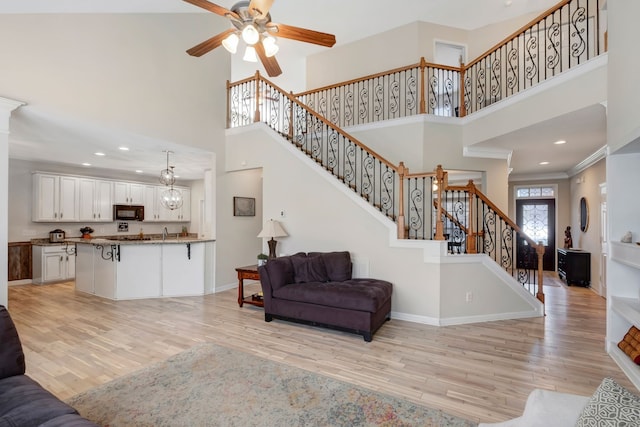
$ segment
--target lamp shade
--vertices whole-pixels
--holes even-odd
[[[242,35],[243,41],[247,44],[252,46],[253,45],[259,41],[260,37],[260,35],[256,28],[251,24],[247,24],[242,31]]]
[[[228,51],[233,54],[235,54],[237,50],[237,47],[239,42],[239,38],[237,34],[233,33],[232,33],[223,40],[222,43],[223,47]]]
[[[257,62],[258,60],[255,49],[253,46],[247,46],[244,54],[243,59],[244,60],[248,62]]]
[[[266,221],[261,232],[259,233],[257,237],[264,238],[271,238],[288,236],[288,235],[279,222],[271,219]]]

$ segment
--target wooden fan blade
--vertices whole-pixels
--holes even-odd
[[[248,8],[251,12],[256,14],[254,16],[262,18],[266,17],[274,1],[275,0],[251,0]]]
[[[187,50],[187,53],[192,56],[199,57],[220,46],[222,42],[227,36],[235,31],[234,29],[229,29]]]
[[[270,31],[275,30],[273,33],[275,36],[329,47],[332,47],[336,42],[335,35],[311,30],[282,24],[276,24],[272,23],[267,26]]]
[[[206,0],[182,0],[184,1],[212,12],[224,17],[226,17],[229,15],[235,18],[240,20],[240,17],[234,12],[221,6],[217,5]]]
[[[254,46],[256,52],[267,72],[270,77],[275,77],[283,73],[277,61],[274,56],[270,57],[267,57],[262,43],[256,43]]]

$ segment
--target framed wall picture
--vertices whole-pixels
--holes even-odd
[[[234,197],[233,200],[234,212],[234,216],[255,216],[255,198],[243,197]]]

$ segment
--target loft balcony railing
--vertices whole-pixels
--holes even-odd
[[[293,144],[315,162],[391,220],[396,223],[398,238],[447,240],[452,253],[486,253],[544,302],[542,287],[542,254],[545,248],[522,235],[536,250],[537,262],[516,266],[516,252],[508,243],[516,240],[516,234],[522,234],[518,227],[480,192],[471,182],[467,188],[448,187],[448,174],[440,166],[433,172],[413,174],[401,163],[395,165],[303,103],[256,73],[254,77],[233,83],[227,83],[228,128],[245,126],[255,122],[263,122]]]
[[[294,94],[299,100],[318,112],[334,124],[344,127],[421,114],[456,117],[465,116],[518,93],[585,62],[603,53],[605,33],[601,31],[599,10],[602,0],[564,0],[540,15],[468,64],[452,67],[429,63],[422,57],[418,63],[341,83]]]

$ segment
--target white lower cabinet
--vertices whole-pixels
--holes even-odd
[[[205,278],[205,270],[199,266],[205,266],[205,244],[176,244],[172,245],[164,245],[162,253],[162,296],[179,296],[200,295],[203,293]]]
[[[33,283],[39,284],[63,281],[75,278],[75,273],[76,257],[73,249],[73,245],[68,246],[64,245],[52,245],[50,246],[33,246]]]
[[[206,245],[213,245],[213,242],[198,242],[184,243],[125,244],[79,244],[77,264],[76,290],[115,300],[121,300],[173,296],[204,295],[206,269],[205,258]]]

